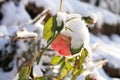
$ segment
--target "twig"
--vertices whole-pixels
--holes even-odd
[[[24,28],[24,26],[26,26],[30,24],[34,24],[39,20],[40,20],[42,16],[43,18],[43,16],[48,14],[50,10],[48,9],[45,10],[40,14],[37,16],[31,21],[26,22],[26,23],[18,25],[20,26],[20,30],[23,30]],[[24,39],[22,38],[17,38],[17,36],[15,36],[9,39],[12,39],[12,41],[19,39]],[[4,36],[0,36],[0,38],[3,38],[8,36],[9,35],[2,35]],[[10,37],[11,36],[9,36],[9,37]]]
[[[107,59],[99,61],[96,65],[89,68],[86,68],[85,71],[90,70],[92,70],[101,66],[105,65],[105,64],[109,61]]]
[[[49,9],[45,9],[42,13],[35,17],[32,21],[28,21],[28,22],[21,25],[19,26],[22,27],[23,27],[30,24],[34,24],[43,16],[49,13],[50,10]]]
[[[92,46],[92,52],[93,52],[99,47],[99,43],[98,42],[96,43]]]

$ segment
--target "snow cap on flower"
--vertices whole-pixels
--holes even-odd
[[[61,12],[58,12],[57,15],[56,19],[57,21],[57,25],[59,28],[62,24],[63,21],[63,24],[66,20],[65,13]]]
[[[91,51],[89,47],[89,32],[87,26],[86,28],[86,24],[84,20],[85,19],[82,19],[81,15],[77,14],[71,14],[59,13],[63,15],[61,16],[64,16],[63,19],[60,19],[60,20],[57,18],[58,21],[56,22],[63,21],[64,21],[64,26],[60,33],[57,37],[53,42],[51,45],[52,49],[57,51],[59,54],[59,55],[66,56],[70,56],[75,53],[70,52],[72,51],[70,50],[76,50],[80,49],[78,50],[80,51],[81,47],[83,47],[87,49],[89,51]],[[75,54],[78,53],[80,53],[77,51]],[[62,17],[58,16],[61,18],[62,18]]]
[[[84,22],[84,21],[79,18],[75,18],[77,19],[74,19],[70,21],[67,23],[67,27],[69,31],[69,32],[68,31],[67,30],[65,31],[64,32],[64,33],[62,32],[60,33],[67,36],[68,35],[64,34],[65,33],[66,31],[68,32],[69,33],[73,33],[71,35],[71,48],[77,49],[80,48],[84,43],[84,45],[89,43],[89,33],[85,23]]]

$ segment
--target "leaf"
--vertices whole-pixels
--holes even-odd
[[[83,46],[83,44],[80,48],[76,49],[71,48],[70,50],[72,55],[80,52]]]
[[[43,34],[44,38],[48,41],[48,40],[52,39],[53,35],[54,36],[57,26],[56,17],[54,16],[52,17],[46,22],[44,27]]]
[[[59,69],[60,73],[61,71],[65,66],[65,62],[63,62],[60,67]]]
[[[43,77],[36,78],[33,80],[45,80],[47,79],[43,76]]]
[[[85,47],[82,51],[81,55],[79,61],[80,59],[80,63],[81,65],[84,61],[88,54],[87,48],[86,50]]]
[[[72,73],[73,77],[72,80],[76,80],[77,76],[78,76],[84,72],[84,68],[82,64],[79,68],[75,68]]]
[[[72,70],[73,66],[72,68],[72,65],[68,62],[65,63],[67,70]]]
[[[63,80],[64,77],[68,74],[68,70],[64,67],[61,72],[60,74],[60,78]]]
[[[26,80],[28,76],[29,67],[28,66],[26,67],[22,67],[22,68],[19,73],[19,79],[17,80]]]
[[[53,58],[52,56],[50,63],[54,65],[59,64],[59,63],[62,59],[62,57],[58,56],[54,56]]]
[[[62,25],[57,27],[58,28],[56,28],[59,33],[60,33],[63,28],[64,24],[62,21]]]
[[[78,73],[79,69],[76,68],[74,69],[72,74],[75,75]]]

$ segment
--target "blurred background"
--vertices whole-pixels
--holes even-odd
[[[0,0],[0,80],[13,80],[17,73],[21,67],[29,64],[31,59],[31,57],[33,57],[35,50],[41,51],[38,49],[42,49],[46,44],[45,40],[43,39],[42,32],[44,25],[44,24],[51,16],[56,14],[59,10],[59,6],[60,0]],[[99,73],[104,80],[120,80],[120,0],[63,0],[63,3],[62,10],[67,13],[77,13],[83,16],[88,16],[91,14],[95,14],[97,19],[97,22],[93,25],[88,26],[90,33],[90,45],[93,51],[93,59],[94,61],[98,61],[106,59],[109,61],[97,71],[99,72]],[[51,57],[52,56],[54,55],[54,52],[48,50],[44,55],[43,57],[41,65],[48,65]],[[33,24],[33,23],[30,22],[38,15],[42,13],[45,9],[50,9],[50,12],[42,16],[41,16],[40,20]],[[21,37],[17,37],[17,32],[19,32],[20,31],[26,31],[33,36],[25,36],[22,40]],[[37,39],[29,39],[32,37],[32,38],[36,37],[30,32],[33,32],[38,35]],[[48,68],[44,68],[44,72],[46,72]],[[48,58],[47,62],[44,58]],[[77,79],[80,80],[80,78]]]

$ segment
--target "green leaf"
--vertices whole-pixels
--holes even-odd
[[[19,79],[17,80],[26,80],[28,76],[29,67],[28,66],[26,67],[22,67],[22,68],[19,73]]]
[[[74,69],[72,74],[75,75],[78,73],[79,69],[77,68]]]
[[[56,17],[54,16],[52,17],[46,22],[44,27],[43,34],[44,38],[48,41],[48,40],[52,39],[52,38],[55,34],[55,33],[57,26]]]
[[[76,49],[71,48],[70,50],[72,55],[73,55],[80,52],[83,46],[83,44],[80,48]]]
[[[85,47],[82,51],[81,55],[79,61],[80,59],[80,63],[81,65],[84,61],[88,54],[87,48],[86,50]]]
[[[69,62],[65,62],[65,63],[67,70],[72,70],[73,67],[72,66]]]
[[[63,62],[60,67],[59,69],[60,73],[62,69],[65,68],[65,62]]]
[[[58,56],[54,56],[53,58],[52,56],[50,63],[54,65],[59,64],[62,59],[62,57]]]
[[[56,28],[59,33],[60,33],[63,28],[64,24],[62,21],[62,25],[57,27],[58,28]]]
[[[78,76],[84,72],[84,68],[82,64],[81,66],[78,67],[80,68],[76,68],[76,66],[72,73],[73,77],[72,80],[76,80],[77,76]]]
[[[36,78],[33,80],[45,80],[47,79],[43,76],[43,77]]]
[[[68,74],[68,70],[64,67],[61,72],[60,74],[60,78],[63,80],[64,77]]]

